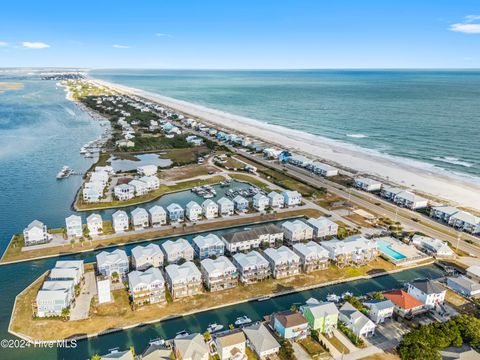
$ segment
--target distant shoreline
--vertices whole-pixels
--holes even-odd
[[[425,168],[429,164],[381,155],[373,151],[297,130],[289,129],[282,126],[274,125],[198,105],[149,92],[89,77],[91,80],[120,92],[143,97],[149,100],[177,110],[187,115],[198,118],[211,125],[229,129],[283,148],[287,148],[295,152],[318,158],[337,166],[353,174],[367,174],[378,178],[387,183],[407,187],[421,194],[425,194],[450,204],[480,211],[480,183],[476,183],[467,179],[462,179]]]

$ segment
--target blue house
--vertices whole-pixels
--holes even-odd
[[[289,311],[278,312],[273,314],[271,320],[271,324],[277,334],[285,339],[290,339],[296,341],[304,338],[308,335],[309,331],[309,325],[307,321],[299,312],[288,310]]]
[[[209,234],[205,236],[199,235],[193,238],[192,244],[196,254],[200,260],[211,257],[218,257],[224,255],[225,245],[217,235],[213,234]]]
[[[243,197],[239,195],[238,195],[233,199],[235,210],[240,213],[246,212],[248,210],[249,204],[248,200]]]
[[[180,205],[176,203],[171,203],[167,208],[167,213],[170,220],[170,222],[180,222],[184,220],[184,210]]]
[[[289,151],[285,150],[284,151],[283,150],[279,156],[279,161],[284,162],[286,163],[292,155]]]

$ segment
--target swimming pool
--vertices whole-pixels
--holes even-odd
[[[378,240],[377,241],[377,245],[380,251],[391,258],[395,260],[402,260],[407,258],[406,256],[399,252],[391,248],[392,244],[384,240],[380,239]]]

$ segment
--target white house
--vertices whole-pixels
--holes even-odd
[[[101,234],[103,231],[103,223],[102,218],[99,214],[93,213],[87,217],[87,227],[89,231],[89,236]]]
[[[97,276],[96,283],[97,287],[97,291],[98,301],[99,304],[108,303],[112,301],[111,290],[111,285],[110,278],[103,276]]]
[[[128,274],[129,292],[135,304],[140,305],[147,303],[161,303],[165,302],[165,281],[159,269],[154,267],[153,267],[143,271],[133,271]]]
[[[184,221],[184,210],[180,205],[176,203],[171,204],[167,206],[167,211],[168,217],[171,223],[180,222]]]
[[[84,184],[82,192],[83,196],[83,201],[87,203],[90,203],[99,202],[103,195],[104,187],[103,183],[97,182],[93,182],[89,181]]]
[[[307,166],[311,171],[318,175],[324,176],[325,177],[329,177],[336,176],[339,174],[339,170],[333,166],[316,161],[315,160],[312,164]]]
[[[181,360],[209,360],[209,348],[205,342],[203,335],[196,333],[179,338],[174,339],[174,346],[175,358]]]
[[[383,186],[382,185],[381,192],[381,196],[390,201],[394,201],[395,196],[400,193],[404,191],[403,189],[397,187]]]
[[[149,209],[149,211],[150,223],[153,228],[156,228],[166,224],[167,222],[167,214],[164,208],[158,205],[155,205]]]
[[[82,237],[83,235],[83,226],[81,217],[73,214],[71,215],[65,219],[67,236],[69,238]]]
[[[355,187],[362,190],[369,192],[381,191],[382,183],[373,179],[365,177],[361,177],[359,178],[355,178],[354,181]]]
[[[293,191],[287,190],[282,192],[282,195],[284,199],[284,202],[285,206],[289,207],[299,205],[301,205],[302,199],[302,195],[297,191]]]
[[[244,284],[250,284],[258,282],[268,278],[271,274],[270,265],[268,261],[256,251],[251,251],[247,253],[235,253],[233,256],[233,261],[237,268],[239,272],[239,277],[240,281]]]
[[[467,212],[463,211],[459,211],[451,216],[448,222],[449,225],[455,228],[469,233],[476,234],[480,234],[480,218],[473,215]]]
[[[436,219],[446,223],[449,223],[450,217],[455,214],[459,212],[460,210],[456,208],[455,207],[442,205],[443,206],[438,206],[432,207],[430,212],[430,216]]]
[[[248,345],[255,353],[262,360],[267,358],[279,352],[280,348],[280,345],[267,328],[261,321],[243,328],[243,330],[248,340]]]
[[[135,187],[131,185],[127,184],[119,184],[121,185],[116,185],[114,188],[114,194],[117,199],[121,201],[125,201],[131,199],[135,197]]]
[[[293,245],[293,251],[300,256],[301,261],[302,265],[303,271],[307,273],[313,271],[326,269],[328,267],[329,259],[329,254],[327,250],[317,243],[313,241],[309,241],[308,243],[297,243]]]
[[[395,306],[391,301],[387,299],[381,300],[368,300],[363,303],[365,307],[369,309],[369,313],[368,315],[371,320],[376,324],[383,323],[388,319],[392,318],[394,311]]]
[[[25,246],[29,246],[48,242],[52,240],[52,236],[47,230],[47,226],[38,220],[34,220],[23,231]]]
[[[149,191],[147,187],[147,184],[142,181],[136,179],[132,180],[127,184],[134,187],[134,193],[136,197],[145,195]]]
[[[147,191],[152,191],[159,188],[160,184],[160,181],[158,177],[156,176],[143,176],[139,178],[139,181],[143,182],[145,184]]]
[[[230,253],[234,253],[238,251],[245,251],[257,248],[262,245],[274,246],[277,241],[283,240],[284,234],[283,230],[273,224],[266,224],[268,225],[259,226],[246,230],[232,232],[222,235],[222,240],[225,244],[226,248]]]
[[[109,252],[103,251],[96,256],[98,272],[102,275],[107,276],[112,276],[115,272],[119,275],[124,275],[128,273],[129,267],[129,261],[125,251],[120,249],[113,250],[115,251]]]
[[[174,241],[168,240],[161,244],[162,249],[165,255],[165,257],[168,263],[173,263],[177,262],[181,259],[185,259],[185,260],[189,261],[193,260],[194,254],[194,249],[187,240],[181,238]]]
[[[138,175],[143,176],[156,176],[158,171],[158,167],[155,165],[145,165],[143,166],[137,167],[137,171]]]
[[[284,232],[284,236],[288,243],[294,243],[312,239],[313,237],[313,228],[307,225],[304,221],[298,220],[284,222],[281,226]]]
[[[69,308],[72,298],[70,294],[70,290],[64,286],[61,289],[62,285],[54,289],[42,289],[38,291],[36,298],[36,309],[35,311],[37,316],[40,317],[61,316],[63,309]]]
[[[137,246],[133,248],[131,254],[132,266],[137,270],[142,270],[146,269],[150,267],[159,267],[163,266],[164,256],[160,248],[157,244],[151,243],[145,246]]]
[[[418,300],[424,303],[426,308],[434,308],[438,305],[444,303],[446,293],[446,289],[445,289],[436,283],[430,280],[416,280],[407,284],[407,292]]]
[[[346,302],[339,310],[339,320],[343,322],[356,336],[362,337],[366,337],[374,335],[376,326],[374,322],[370,320],[370,319],[348,302]]]
[[[257,211],[262,212],[269,206],[269,198],[266,196],[260,193],[257,193],[257,194],[253,196],[253,206]]]
[[[122,210],[117,210],[112,216],[112,222],[113,228],[115,233],[121,233],[127,231],[129,228],[129,220],[128,216],[126,212]]]
[[[334,222],[325,217],[320,217],[316,218],[311,218],[307,220],[308,225],[313,228],[313,238],[321,238],[323,239],[330,236],[337,236],[338,230],[338,225]]]
[[[290,249],[285,246],[282,246],[277,249],[267,248],[264,252],[265,258],[268,260],[271,266],[273,276],[277,279],[283,278],[300,274],[301,270],[301,264],[300,257],[296,254]]]
[[[200,272],[193,262],[188,261],[180,265],[172,264],[165,267],[166,282],[173,299],[176,299],[184,297],[191,296],[201,293],[203,288],[202,283],[202,276]]]
[[[101,183],[104,188],[107,184],[109,179],[109,176],[107,172],[95,172],[97,171],[90,173],[90,182],[97,182]]]
[[[234,202],[229,199],[225,197],[221,197],[217,202],[219,209],[220,216],[225,217],[225,216],[229,216],[234,214]]]
[[[452,250],[447,243],[441,240],[432,238],[426,236],[414,235],[412,238],[412,244],[424,251],[436,257],[443,258],[450,258],[455,256],[455,254]]]
[[[210,199],[206,199],[202,204],[203,215],[204,215],[206,219],[211,219],[217,217],[219,211],[218,206],[215,202]]]
[[[342,267],[352,265],[360,266],[365,265],[374,260],[378,254],[378,250],[376,241],[370,240],[360,236],[351,236],[344,240],[340,240],[336,239],[327,241],[322,241],[321,244],[329,253],[329,259],[339,267]]]
[[[193,238],[192,243],[195,252],[200,260],[210,257],[217,257],[223,255],[225,249],[225,245],[216,234],[209,234],[205,236],[199,235]]]
[[[220,256],[214,259],[206,258],[201,261],[201,271],[204,282],[207,288],[211,291],[219,291],[229,289],[237,286],[238,282],[238,273],[236,268],[228,258],[224,256]]]
[[[185,215],[191,222],[195,222],[201,219],[202,213],[202,208],[198,203],[194,201],[190,201],[186,206],[185,211]]]
[[[131,218],[132,226],[133,226],[135,230],[137,230],[149,227],[149,217],[148,213],[144,208],[138,207],[131,212]]]
[[[249,204],[248,200],[243,197],[239,195],[237,195],[233,200],[234,204],[234,207],[236,212],[241,214],[247,212],[248,210]]]
[[[274,191],[271,191],[267,196],[269,200],[269,206],[274,209],[281,208],[285,207],[284,206],[284,197],[280,194]]]
[[[215,336],[215,343],[220,360],[247,360],[246,349],[246,339],[245,335],[241,329],[236,329],[229,331],[220,333]]]
[[[62,260],[56,262],[55,267],[50,271],[49,276],[49,280],[72,280],[75,285],[79,284],[82,279],[84,275],[84,264],[83,260]]]
[[[396,194],[393,200],[397,205],[408,208],[412,210],[422,209],[428,207],[428,200],[424,198],[409,191],[403,191]]]

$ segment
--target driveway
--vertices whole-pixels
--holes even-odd
[[[310,360],[312,359],[308,353],[304,350],[302,346],[295,342],[293,342],[292,345],[294,352],[295,356],[297,359],[298,360]]]
[[[385,323],[377,325],[374,336],[368,338],[367,341],[371,344],[385,351],[395,348],[399,343],[405,333],[409,332],[410,329],[405,325],[403,323],[392,320],[388,320]]]
[[[84,278],[84,282],[81,287],[80,294],[76,299],[75,304],[71,309],[70,314],[70,321],[87,319],[89,316],[90,304],[92,299],[97,293],[95,277],[95,273],[93,271],[85,272]]]

